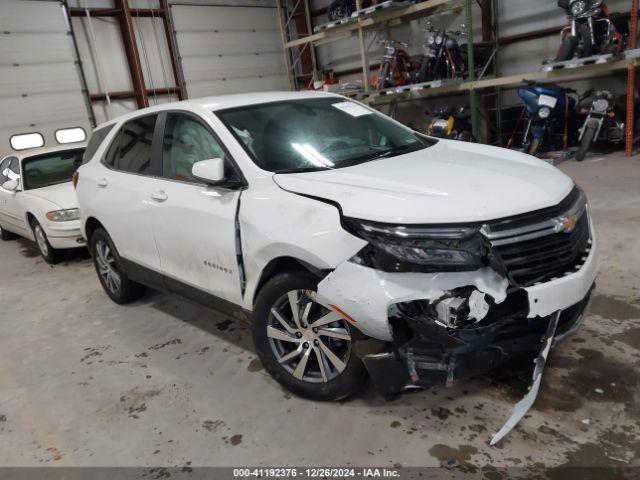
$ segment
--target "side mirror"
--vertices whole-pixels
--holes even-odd
[[[8,191],[12,191],[13,192],[17,191],[18,187],[18,182],[15,180],[8,180],[2,184],[2,188]]]
[[[196,162],[192,167],[192,175],[197,179],[211,185],[214,185],[223,181],[224,179],[224,161],[220,158],[213,159],[209,159]]]

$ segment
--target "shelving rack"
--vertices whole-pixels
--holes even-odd
[[[615,71],[627,70],[627,118],[626,155],[632,155],[634,145],[634,94],[640,87],[636,83],[636,72],[640,64],[640,59],[623,57],[607,63],[587,65],[569,69],[546,71],[540,69],[515,75],[502,76],[500,70],[500,50],[502,46],[525,40],[556,34],[560,31],[561,26],[507,37],[500,37],[497,0],[427,0],[407,6],[383,9],[370,16],[352,19],[347,23],[313,33],[308,0],[277,0],[280,16],[285,54],[291,74],[291,85],[293,89],[310,88],[310,82],[304,83],[298,79],[317,79],[314,47],[348,38],[358,37],[362,64],[362,78],[365,91],[361,100],[374,107],[424,99],[428,97],[469,93],[471,122],[474,135],[478,136],[480,115],[479,106],[479,93],[492,93],[496,115],[494,130],[497,138],[501,140],[502,89],[516,87],[525,81],[556,82],[584,79],[608,75]],[[480,7],[482,15],[482,44],[493,46],[493,58],[487,78],[475,79],[474,39],[472,35],[468,36],[469,75],[464,82],[434,88],[414,89],[398,92],[387,92],[383,95],[371,91],[368,84],[370,65],[365,39],[365,32],[461,8],[465,10],[468,31],[473,32],[473,7]],[[638,14],[639,0],[630,0],[630,19],[631,29],[628,48],[635,49],[638,32]],[[297,12],[305,15],[306,29],[292,28],[292,17]],[[313,56],[313,71],[301,69],[301,59],[305,54]],[[361,2],[356,0],[357,9],[361,7]],[[293,5],[286,4],[293,1]]]

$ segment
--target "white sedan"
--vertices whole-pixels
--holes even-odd
[[[71,180],[73,174],[81,164],[84,151],[84,144],[77,144],[73,147],[68,145],[28,150],[9,155],[0,160],[0,238],[5,241],[20,236],[36,241],[43,258],[49,263],[56,263],[61,259],[65,250],[85,246],[80,227],[77,199]]]

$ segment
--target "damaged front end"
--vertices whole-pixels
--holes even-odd
[[[556,340],[575,330],[582,320],[592,292],[596,273],[595,243],[584,194],[577,186],[560,204],[550,208],[489,222],[460,225],[389,225],[344,218],[344,227],[369,243],[365,248],[326,277],[318,286],[318,301],[347,313],[355,327],[369,337],[379,340],[376,348],[356,348],[364,362],[378,391],[384,394],[393,394],[414,386],[430,386],[454,381],[484,373],[517,356],[539,352],[552,319],[558,319],[552,334]]]

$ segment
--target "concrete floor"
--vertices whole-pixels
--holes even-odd
[[[560,166],[587,190],[600,241],[601,268],[595,300],[582,330],[551,353],[539,400],[518,427],[497,447],[488,446],[489,437],[500,428],[526,387],[530,370],[508,370],[451,387],[418,392],[388,402],[370,392],[343,403],[321,404],[292,397],[271,380],[255,357],[247,328],[209,311],[154,291],[137,304],[123,307],[113,304],[101,290],[90,260],[82,256],[51,268],[38,257],[35,247],[24,240],[0,243],[0,466],[80,465],[121,466],[276,465],[437,466],[451,459],[467,470],[480,466],[551,467],[565,465],[640,465],[640,187],[640,159],[613,155]]]

